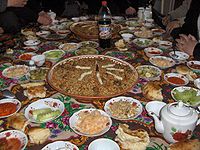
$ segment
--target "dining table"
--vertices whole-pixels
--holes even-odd
[[[45,82],[46,94],[44,98],[56,98],[64,104],[64,112],[57,118],[47,122],[39,123],[29,122],[27,128],[31,128],[35,127],[46,128],[50,129],[50,135],[47,141],[41,144],[34,144],[29,141],[25,149],[28,150],[40,150],[46,145],[55,141],[68,141],[76,145],[81,150],[87,150],[90,143],[96,139],[101,138],[106,138],[115,140],[117,130],[120,124],[127,124],[131,130],[144,129],[149,134],[150,142],[146,149],[149,150],[166,150],[170,145],[161,134],[156,131],[154,121],[152,117],[148,115],[145,105],[152,100],[143,95],[143,86],[151,82],[147,79],[138,77],[137,81],[131,89],[117,96],[124,96],[131,97],[140,101],[142,105],[142,113],[134,119],[122,120],[112,119],[112,124],[109,130],[102,135],[91,137],[78,134],[71,129],[69,124],[69,120],[72,115],[80,110],[88,108],[92,108],[104,110],[104,106],[107,101],[113,97],[102,99],[83,99],[64,94],[51,86],[48,82],[48,80],[44,80]],[[31,82],[29,78],[25,76],[18,78],[7,78],[2,72],[7,68],[14,65],[25,65],[29,67],[30,65],[29,61],[22,60],[19,56],[28,52],[27,47],[24,42],[27,41],[27,35],[21,32],[14,35],[8,34],[0,34],[0,51],[0,61],[0,101],[6,98],[2,91],[9,90],[14,94],[14,98],[20,101],[22,105],[19,111],[20,112],[24,113],[25,109],[32,103],[42,99],[37,97],[30,99],[24,94],[24,89],[20,86],[22,84]],[[125,19],[118,21],[117,19],[111,22],[120,26],[120,30],[115,37],[111,39],[111,47],[104,49],[100,47],[94,48],[98,51],[98,55],[103,55],[116,58],[128,63],[135,68],[142,65],[153,65],[149,62],[149,58],[146,54],[143,47],[138,46],[132,42],[137,37],[133,33],[138,29],[145,28],[144,23],[139,26],[130,28],[126,22],[132,20],[124,18]],[[46,39],[34,34],[33,36],[40,40],[39,44],[35,46],[38,49],[33,53],[38,54],[42,54],[47,51],[51,50],[58,49],[61,44],[66,43],[77,43],[87,41],[96,41],[98,44],[98,39],[85,39],[75,34],[71,29],[69,25],[66,29],[70,32],[63,38],[59,39]],[[161,69],[161,75],[154,82],[158,82],[162,90],[163,102],[167,103],[167,104],[175,102],[170,92],[176,87],[168,82],[164,78],[164,74],[176,72],[176,67],[180,65],[186,66],[187,62],[194,59],[190,56],[187,60],[178,60],[174,59],[175,63],[172,67]],[[36,68],[44,67],[52,69],[51,68],[62,60],[67,59],[78,55],[75,50],[70,51],[66,51],[62,57],[56,60],[50,60],[46,59],[43,65]],[[122,38],[120,34],[121,31],[130,31],[134,36],[126,44],[126,50],[121,50],[116,46],[116,42]],[[0,119],[0,132],[13,129],[8,124],[8,117]],[[31,24],[22,30],[24,31],[31,31],[33,34],[44,29],[38,24]],[[161,49],[158,44],[154,43],[150,46],[153,47],[160,48],[163,52],[162,56],[172,57],[168,56],[170,52],[173,52],[174,48],[173,46],[166,48],[161,47]],[[173,42],[173,38],[165,32],[159,35],[154,35],[148,39],[152,39],[155,38]],[[197,125],[192,135],[191,139],[200,139],[200,125]],[[152,27],[147,27],[147,29],[160,29],[160,27],[153,23]],[[187,86],[196,88],[193,81],[190,81]],[[70,22],[70,26],[74,24],[74,22],[65,18],[64,22]],[[200,73],[195,71],[196,78],[200,77]],[[79,22],[75,22],[76,24],[82,22],[86,22],[89,20],[84,20]],[[137,21],[137,17],[133,19]],[[52,28],[48,30],[52,32]],[[86,18],[91,20],[91,18]]]

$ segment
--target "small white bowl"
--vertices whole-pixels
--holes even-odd
[[[172,47],[172,42],[168,41],[159,41],[159,48],[163,49],[161,48],[165,49],[168,49]]]
[[[200,78],[194,80],[194,85],[198,88],[200,89]]]
[[[33,60],[36,65],[40,67],[41,66],[45,63],[45,55],[36,55],[32,57],[31,60]]]
[[[91,142],[88,148],[88,150],[120,150],[120,148],[118,144],[114,141],[106,138],[99,138],[101,139],[97,139]]]
[[[77,22],[81,19],[78,17],[75,17],[71,18],[74,22]]]
[[[158,116],[159,117],[160,110],[166,105],[166,103],[159,101],[150,101],[152,102],[148,102],[145,107],[146,111],[147,109],[148,114],[150,114],[152,112]]]
[[[24,42],[24,45],[29,46],[35,46],[39,45],[41,41],[39,40],[28,40]]]
[[[133,34],[128,33],[125,33],[121,34],[121,35],[124,40],[124,41],[129,42],[130,40],[133,36]]]

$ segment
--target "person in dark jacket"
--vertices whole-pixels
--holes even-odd
[[[176,34],[174,37],[178,43],[177,42],[177,46],[179,49],[184,51],[190,55],[193,55],[195,59],[200,60],[200,42],[199,44],[200,38],[200,5],[199,0],[192,0],[190,7],[186,15],[185,23],[183,25],[180,29],[179,35],[177,36]]]
[[[35,0],[28,0],[30,1],[24,0],[1,0],[0,3],[0,27],[2,27],[5,32],[10,33],[15,33],[21,30],[21,28],[31,22],[38,22],[42,24],[47,25],[51,23],[51,19],[49,15],[43,11],[39,12],[40,10],[40,5],[39,1]],[[33,2],[31,1],[38,2],[35,8],[37,7],[37,9],[33,9],[29,8],[29,3]]]
[[[107,3],[112,15],[117,15],[126,14],[124,13],[131,15],[135,14],[138,7],[138,0],[107,0]],[[90,15],[91,14],[98,14],[99,10],[101,6],[101,1],[103,0],[85,0],[85,1],[88,5]]]

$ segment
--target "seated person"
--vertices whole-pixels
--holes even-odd
[[[187,12],[188,11],[190,6],[191,0],[184,0],[182,4],[183,5],[181,5],[177,8],[174,10],[170,12],[169,12],[167,16],[163,17],[162,21],[163,25],[167,26],[166,27],[166,31],[169,33],[171,33],[172,30],[176,28],[180,27],[184,24],[184,20]]]
[[[138,0],[131,3],[130,4],[129,0],[107,0],[108,7],[110,10],[112,15],[119,15],[127,13],[125,14],[130,15],[134,15],[136,12],[136,10],[138,6]],[[91,14],[98,14],[99,11],[101,7],[101,1],[103,0],[85,0],[85,1],[88,5],[90,15]]]
[[[186,35],[182,35],[184,34],[180,35],[180,39],[175,40],[177,41],[177,48],[180,50],[185,52],[191,56],[193,56],[195,59],[200,60],[200,44],[196,39],[195,37],[189,34],[188,36]]]
[[[27,5],[27,0],[1,0],[0,11],[0,27],[2,27],[4,31],[4,32],[11,33],[15,33],[21,30],[21,28],[31,22],[38,22],[42,24],[47,25],[51,23],[51,19],[49,15],[47,13],[43,12],[41,12],[39,13],[32,10],[27,6],[24,5]],[[29,0],[30,2],[32,1],[30,0]]]

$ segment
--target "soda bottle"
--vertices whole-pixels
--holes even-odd
[[[112,36],[111,29],[111,14],[109,8],[107,6],[107,1],[102,1],[102,5],[99,11],[98,19],[99,33],[99,43],[100,47],[105,49],[106,48],[110,48],[111,46],[111,40]]]

